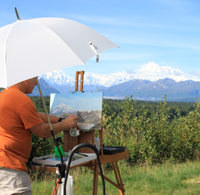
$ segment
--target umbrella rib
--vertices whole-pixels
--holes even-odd
[[[5,41],[5,47],[4,56],[4,60],[5,64],[4,62],[5,66],[5,82],[6,86],[5,84],[7,90],[8,86],[8,82],[7,75],[7,44],[9,35],[12,29],[19,20],[17,22],[13,23],[12,27],[10,28],[7,34]]]

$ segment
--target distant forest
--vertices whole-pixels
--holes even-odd
[[[195,102],[171,102],[165,101],[167,102],[168,112],[170,117],[169,120],[171,120],[176,116],[179,114],[181,116],[186,116],[190,111],[194,111],[195,109]],[[141,101],[135,100],[134,109],[135,112],[137,116],[141,115],[145,112],[146,115],[149,116],[153,113],[158,112],[161,102],[147,101]],[[111,115],[114,117],[113,118],[119,114],[124,109],[123,106],[123,102],[126,100],[118,100],[108,99],[104,99],[103,101],[103,105],[107,104],[110,108],[109,111],[109,115]],[[31,97],[30,97],[33,101],[35,105],[38,112],[44,112],[44,111],[41,99],[39,96],[33,96]],[[49,112],[49,108],[50,100],[49,96],[45,96],[44,98],[46,107],[48,112]]]
[[[195,109],[195,102],[173,102],[169,101],[168,103],[167,101],[167,105],[170,109],[169,110],[170,113],[175,114],[176,114],[177,110],[177,108],[180,110],[181,116],[184,116]],[[157,108],[159,107],[161,102],[155,101],[144,101],[136,100],[135,105],[134,104],[135,108],[137,114],[140,115],[145,111],[147,112],[147,116],[148,115],[153,112],[158,110]],[[116,112],[117,113],[122,111],[122,106],[121,106],[124,100],[120,100],[104,99],[104,103],[107,103],[113,109],[112,112]]]

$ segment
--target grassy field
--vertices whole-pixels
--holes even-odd
[[[200,161],[195,162],[189,162],[181,164],[166,163],[161,165],[157,165],[151,166],[147,165],[130,167],[123,162],[119,163],[121,173],[125,189],[125,195],[144,195],[148,194],[153,195],[187,195],[191,194],[196,195],[200,194]],[[93,176],[92,172],[86,168],[77,168],[69,172],[73,177],[73,183],[74,195],[87,195],[92,194]],[[32,187],[33,195],[43,194],[44,195],[50,195],[52,191],[55,184],[55,179],[53,176],[40,181],[32,180]],[[106,181],[106,194],[110,195],[114,195],[119,194],[118,189]],[[107,177],[114,181],[115,181],[114,174],[113,172],[107,170],[103,166],[104,173]],[[102,184],[100,176],[98,182],[98,195],[102,194]]]

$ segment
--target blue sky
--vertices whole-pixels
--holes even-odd
[[[12,0],[6,1],[1,0],[0,13],[0,27],[15,22],[17,19],[14,10],[15,5],[18,10],[21,19],[28,19],[44,17],[60,17],[75,20],[92,28],[100,33],[121,47],[119,48],[114,48],[100,54],[100,60],[97,64],[93,58],[86,63],[86,67],[82,66],[71,67],[63,70],[69,76],[75,77],[75,72],[83,70],[92,73],[107,74],[128,71],[139,70],[141,67],[149,62],[154,62],[160,66],[168,66],[196,76],[200,77],[200,11],[200,1],[196,0],[106,0],[75,0],[71,1],[61,0],[24,1],[20,0],[16,1]]]

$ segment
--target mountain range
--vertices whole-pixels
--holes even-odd
[[[104,90],[104,96],[115,97],[121,97],[133,95],[134,100],[135,99],[144,100],[150,100],[157,101],[164,100],[164,96],[166,95],[167,96],[167,100],[172,101],[193,101],[198,100],[200,89],[200,83],[199,81],[195,81],[189,80],[177,82],[171,79],[167,78],[163,79],[160,79],[154,82],[152,82],[148,80],[140,80],[136,79],[126,82],[122,83],[118,85],[112,86]]]
[[[188,101],[193,102],[198,99],[200,90],[200,81],[195,81],[189,80],[177,82],[172,79],[167,78],[163,79],[160,79],[154,82],[147,80],[135,79],[115,85],[109,87],[94,85],[87,85],[82,89],[86,92],[97,91],[104,91],[104,98],[117,99],[122,99],[128,96],[133,95],[133,99],[143,100],[156,101],[160,101],[164,100],[164,96],[166,95],[168,101]],[[63,93],[63,90],[66,94],[71,91],[74,91],[75,85],[71,86],[72,85],[63,85],[62,91],[58,91],[62,88],[60,86],[49,86],[42,77],[39,81],[44,96],[48,96],[52,93]],[[32,95],[38,95],[39,93],[36,87]]]
[[[60,93],[56,88],[52,87],[48,84],[46,82],[43,78],[40,78],[39,81],[40,86],[43,96],[49,96],[51,92],[52,93]],[[29,95],[31,96],[40,96],[39,89],[38,91],[38,86],[35,86],[34,90],[33,90],[32,94]]]
[[[200,82],[197,77],[186,74],[179,70],[164,66],[162,67],[152,62],[144,66],[140,70],[134,71],[127,71],[119,73],[113,73],[108,75],[102,74],[85,73],[84,78],[84,85],[83,89],[85,92],[98,91],[104,91],[104,98],[122,99],[126,96],[134,95],[133,96],[134,99],[143,100],[160,101],[164,100],[164,96],[166,95],[168,101],[189,101],[193,102],[198,99],[200,90]],[[43,94],[44,95],[48,95],[51,93],[67,93],[75,90],[75,79],[64,74],[65,73],[61,70],[48,73],[40,76],[39,80]],[[33,95],[38,95],[37,86],[34,91]]]

